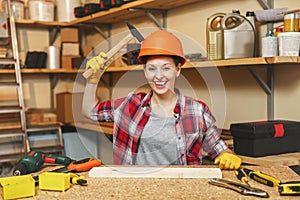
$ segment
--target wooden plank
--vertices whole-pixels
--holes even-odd
[[[76,127],[90,130],[98,132],[102,132],[106,134],[110,134],[110,136],[113,132],[113,122],[94,122],[86,120],[87,121],[80,121],[70,125],[72,125],[76,126]]]
[[[132,8],[139,7],[146,3],[154,1],[155,0],[144,0],[140,1],[134,1],[123,5],[119,7],[108,9],[110,10],[98,12],[81,18],[76,19],[70,22],[70,25],[75,25],[81,23],[94,23],[98,22],[103,23],[113,23],[117,21],[122,21],[143,15],[146,15],[142,12],[131,12],[136,15],[134,17],[129,10],[127,9]],[[121,16],[123,17],[118,17]]]
[[[273,155],[261,157],[253,157],[238,155],[242,160],[244,162],[242,163],[251,164],[262,166],[288,166],[299,165],[300,161],[300,153],[289,153],[285,154]]]
[[[17,25],[24,25],[28,26],[33,25],[35,27],[39,27],[39,24],[41,27],[45,26],[43,27],[56,26],[67,26],[68,24],[68,22],[51,21],[41,21],[26,19],[17,19],[16,22]]]
[[[113,23],[125,21],[130,19],[137,18],[142,16],[146,16],[144,11],[132,11],[128,10],[131,8],[135,8],[154,9],[167,10],[175,8],[194,3],[199,2],[199,0],[138,0],[140,1],[135,1],[128,3],[125,4],[119,7],[111,8],[110,9],[106,11],[101,11],[72,21],[67,25],[76,25],[80,23]]]
[[[276,56],[278,57],[266,58],[259,57],[251,58],[243,58],[224,60],[207,61],[195,62],[188,62],[182,67],[183,69],[207,67],[236,67],[252,65],[262,65],[271,64],[294,63],[300,63],[300,57],[288,57]],[[21,73],[57,73],[80,73],[84,72],[84,69],[66,69],[60,68],[62,69],[21,69]],[[122,66],[118,66],[110,65],[106,72],[115,72],[136,71],[143,70],[143,65],[134,65]],[[11,74],[16,73],[11,69],[1,69],[0,74]]]
[[[181,168],[173,167],[175,168],[163,167],[114,167],[116,166],[107,167],[101,166],[103,167],[95,167],[91,169],[89,173],[89,177],[106,178],[222,178],[222,171],[218,168]]]
[[[270,64],[274,64],[289,63],[298,63],[298,57],[296,56],[275,56],[277,57],[273,57],[265,58],[267,63]]]

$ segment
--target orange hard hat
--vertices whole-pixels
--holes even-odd
[[[143,40],[138,58],[140,62],[144,64],[145,60],[144,61],[143,57],[155,55],[161,55],[176,56],[182,59],[180,62],[183,65],[186,61],[185,57],[183,53],[182,45],[180,41],[176,36],[169,32],[164,30],[159,30],[152,33],[147,37]]]

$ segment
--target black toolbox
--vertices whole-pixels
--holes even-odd
[[[271,155],[292,152],[298,152],[300,149],[300,122],[283,120],[271,120],[267,121],[262,121],[243,123],[230,124],[230,130],[233,137],[234,151],[237,154],[247,156],[255,157]]]
[[[95,13],[99,12],[103,10],[100,6],[100,4],[91,3],[89,4],[85,4],[84,6],[84,10],[85,16]]]

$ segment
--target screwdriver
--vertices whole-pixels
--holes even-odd
[[[235,170],[235,173],[237,177],[241,182],[245,183],[250,187],[251,187],[249,183],[248,184],[248,179],[246,174],[245,173],[242,169],[237,169],[239,170]]]
[[[276,178],[273,177],[269,175],[263,173],[259,171],[255,171],[245,168],[244,167],[244,172],[252,179],[258,182],[266,185],[271,187],[275,187],[279,185],[281,181]]]

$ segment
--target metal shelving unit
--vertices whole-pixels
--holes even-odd
[[[144,16],[148,16],[157,24],[158,20],[152,19],[151,16],[151,12],[161,12],[163,13],[171,9],[178,8],[182,6],[198,3],[205,0],[139,0],[137,1],[133,1],[118,7],[92,14],[88,16],[76,19],[70,22],[44,22],[29,20],[19,20],[15,23],[19,26],[42,28],[47,28],[50,30],[56,29],[60,27],[77,26],[90,26],[105,25],[124,21]],[[202,67],[216,67],[220,68],[227,67],[245,67],[261,87],[267,95],[268,113],[268,119],[274,119],[274,67],[279,64],[296,64],[300,63],[300,57],[279,57],[267,58],[261,58],[257,57],[253,58],[248,58],[225,60],[206,61],[193,63],[188,63],[182,67],[186,69]],[[75,70],[58,69],[54,70],[44,69],[22,69],[21,74],[44,73],[49,74],[51,83],[53,81],[51,77],[55,77],[60,74],[73,74],[80,73],[83,71],[74,69]],[[133,65],[129,66],[112,66],[108,68],[106,72],[111,73],[128,71],[133,70],[141,70],[143,69],[142,65]],[[258,0],[258,1],[264,9],[273,8],[274,0]],[[254,70],[258,67],[263,67],[267,70],[266,77],[260,77]],[[6,70],[0,70],[0,74],[9,74],[13,73],[13,70],[8,69]],[[165,20],[166,16],[162,16],[163,23],[163,27],[166,27]],[[272,22],[267,26],[272,28]],[[51,87],[55,86],[55,84],[51,84]]]

